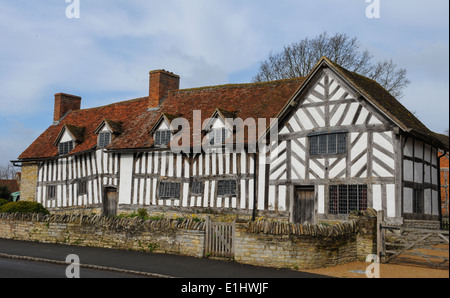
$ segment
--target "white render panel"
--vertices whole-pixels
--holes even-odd
[[[378,211],[381,210],[382,210],[382,198],[381,185],[377,184],[375,184],[372,186],[373,202],[373,208]]]
[[[414,182],[416,182],[421,183],[423,179],[423,163],[418,162],[414,162]]]
[[[270,210],[274,210],[276,196],[275,195],[275,186],[271,185],[269,187],[268,209]]]
[[[325,212],[325,197],[324,190],[325,186],[323,185],[319,185],[317,186],[318,198],[318,213],[320,214],[324,214]]]
[[[66,128],[65,130],[59,141],[61,143],[70,141],[74,141],[74,140],[71,135],[69,131]]]
[[[357,119],[356,124],[364,124],[369,113],[369,111],[365,108],[361,108],[361,111]]]
[[[314,128],[313,124],[311,122],[308,117],[303,110],[303,109],[300,108],[296,113],[302,124],[306,130]]]
[[[413,170],[414,165],[413,161],[407,160],[403,160],[403,169],[404,167],[403,173],[403,177],[405,181],[413,181],[413,174],[414,168]]]
[[[404,187],[403,192],[404,201],[403,212],[406,213],[412,213],[413,211],[412,207],[413,193],[413,189]]]
[[[396,215],[396,209],[395,198],[396,200],[395,191],[395,184],[387,184],[386,186],[386,190],[387,210],[387,216],[390,217],[395,217]]]
[[[342,125],[351,125],[353,118],[354,117],[359,106],[359,103],[351,103],[350,107],[345,117],[343,123],[342,121]]]
[[[132,182],[133,157],[133,154],[122,154],[121,156],[120,167],[121,171],[120,176],[121,177],[119,185],[119,204],[130,204],[130,198]]]
[[[416,140],[414,142],[414,156],[419,158],[422,159],[423,157],[423,142]]]
[[[278,197],[278,210],[281,211],[285,211],[286,209],[286,199],[287,201],[286,194],[286,187],[285,185],[281,185],[279,186]]]
[[[439,209],[440,203],[439,205],[438,191],[432,190],[432,215],[439,215]]]
[[[404,155],[407,156],[412,157],[413,155],[413,140],[412,138],[408,138],[406,141],[403,152]]]
[[[392,133],[390,132],[384,132],[380,133],[373,133],[373,142],[378,145],[379,145],[390,152],[390,153],[394,153],[394,151],[392,139]]]
[[[431,190],[429,187],[428,189],[424,189],[424,214],[432,214],[432,195]]]

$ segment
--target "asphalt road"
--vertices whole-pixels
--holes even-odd
[[[0,278],[67,278],[66,273],[67,265],[58,264],[43,262],[30,261],[6,258],[0,258]],[[131,274],[86,268],[80,268],[79,275],[80,278],[144,278],[145,276],[141,275]]]
[[[39,277],[65,277],[65,270],[69,264],[64,262],[69,254],[77,254],[81,265],[80,272],[80,277],[99,277],[98,271],[92,270],[94,266],[99,266],[112,268],[116,271],[110,277],[126,277],[114,275],[123,271],[131,278],[133,274],[129,275],[129,271],[136,271],[147,275],[140,275],[150,277],[208,278],[315,278],[328,277],[313,274],[285,269],[279,269],[246,265],[232,262],[165,254],[154,254],[142,252],[86,247],[72,246],[60,244],[51,244],[0,239],[0,277],[20,277],[24,276]],[[30,262],[36,258],[55,261],[61,264],[44,264],[48,262]],[[19,258],[11,258],[11,256],[27,256],[26,260]]]

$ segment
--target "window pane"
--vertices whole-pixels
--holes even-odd
[[[99,135],[99,147],[105,147],[110,143],[111,135],[109,132],[101,132]]]
[[[219,182],[218,180],[217,193],[219,195],[235,195],[236,193],[236,180],[220,180]]]
[[[338,197],[337,186],[335,185],[331,185],[329,188],[329,194],[330,198],[329,207],[329,213],[332,214],[338,214]]]
[[[231,180],[231,193],[232,195],[236,195],[236,180]]]
[[[346,151],[347,142],[346,141],[346,134],[338,134],[337,137],[337,153],[345,153]]]
[[[339,210],[339,214],[348,214],[348,202],[347,189],[347,185],[339,185],[338,188],[338,200]]]
[[[318,154],[318,136],[313,136],[311,137],[310,138],[310,153],[311,155],[315,155]]]
[[[192,182],[191,193],[194,194],[202,194],[202,181],[194,181]]]
[[[337,152],[337,134],[332,134],[328,135],[328,154],[336,154]]]
[[[160,145],[161,143],[161,131],[156,131],[155,136],[155,143],[156,145]]]
[[[320,135],[319,137],[318,154],[326,154],[327,152],[327,135]]]
[[[171,135],[171,131],[169,130],[160,130],[155,132],[155,145],[167,145],[169,142],[170,144]]]
[[[356,185],[349,185],[348,188],[348,207],[349,212],[356,211],[360,210],[359,209],[358,202],[358,186]]]
[[[359,211],[363,211],[367,209],[367,186],[365,185],[359,185]]]

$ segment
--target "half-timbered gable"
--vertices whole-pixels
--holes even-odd
[[[35,171],[36,185],[35,192],[22,196],[37,201],[53,211],[80,210],[97,211],[107,215],[144,208],[151,212],[227,213],[246,217],[265,216],[296,222],[345,219],[351,212],[372,208],[385,211],[388,219],[399,222],[406,220],[435,220],[439,214],[438,149],[448,150],[448,145],[444,144],[403,106],[376,82],[342,68],[324,56],[307,77],[263,83],[238,84],[179,90],[180,77],[164,70],[151,71],[149,96],[91,109],[80,109],[81,98],[61,93],[55,95],[54,123],[20,155],[19,160],[28,171]]]
[[[351,211],[363,210],[369,207],[388,209],[388,215],[395,216],[395,204],[388,205],[388,202],[395,202],[395,175],[396,167],[395,162],[394,135],[392,122],[387,119],[356,91],[329,67],[319,68],[310,78],[307,86],[303,86],[292,100],[284,117],[280,122],[278,150],[270,155],[269,174],[269,209],[285,211],[289,211],[293,221],[297,209],[311,208],[310,212],[321,218],[341,218],[348,215]],[[311,201],[304,206],[302,200]],[[312,198],[303,198],[308,193]]]

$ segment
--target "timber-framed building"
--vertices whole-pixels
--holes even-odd
[[[150,72],[149,96],[95,108],[81,109],[81,97],[61,93],[55,94],[54,123],[17,158],[22,166],[22,199],[38,201],[52,211],[102,212],[106,215],[145,208],[151,212],[224,213],[250,218],[262,216],[300,223],[345,219],[351,212],[371,208],[384,210],[388,220],[401,223],[405,220],[439,221],[440,211],[439,170],[438,150],[448,151],[448,147],[397,100],[376,82],[343,68],[323,56],[307,77],[262,83],[228,85],[179,90],[180,77],[164,70]],[[180,152],[173,152],[174,138],[185,138],[189,145]],[[239,133],[243,137],[238,150],[215,150],[237,142]],[[235,127],[236,119],[256,119],[247,123],[245,129]],[[177,121],[184,118],[190,127],[181,132]],[[208,151],[198,150],[205,142],[214,149]],[[251,129],[257,132],[254,137],[245,132]]]

